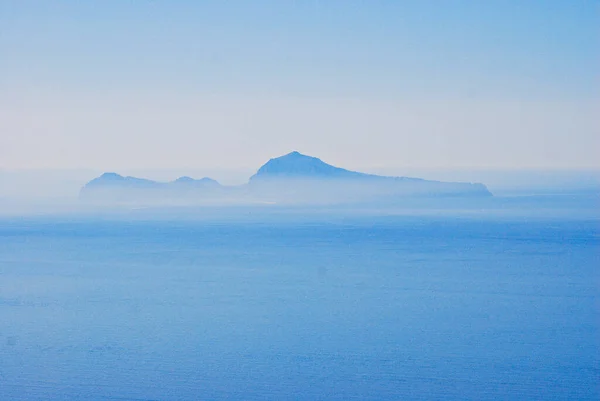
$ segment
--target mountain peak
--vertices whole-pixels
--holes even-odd
[[[194,179],[188,176],[182,176],[178,178],[174,181],[176,182],[183,183],[192,182],[196,181]]]
[[[293,151],[277,158],[273,158],[263,165],[251,179],[252,180],[264,178],[302,178],[306,179],[343,178],[354,178],[363,176],[363,174],[343,169],[326,163],[318,158],[302,154],[297,151]]]
[[[293,151],[291,152],[286,154],[269,160],[304,160],[307,162],[310,160],[314,161],[316,160],[321,161],[318,158],[306,155],[301,153],[297,151]]]
[[[124,179],[124,177],[119,174],[112,172],[104,172],[99,178],[99,179],[106,180],[115,180],[115,181]]]
[[[203,185],[209,185],[220,186],[220,184],[215,180],[208,177],[204,177],[200,179],[195,179],[188,176],[183,176],[178,178],[172,182],[176,184]]]

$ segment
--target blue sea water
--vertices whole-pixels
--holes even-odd
[[[4,217],[0,222],[0,400],[468,400],[600,400],[600,322],[598,318],[600,227],[597,218],[502,216],[401,215],[311,216],[232,218],[132,218],[125,216]]]

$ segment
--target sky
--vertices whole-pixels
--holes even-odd
[[[296,150],[344,167],[358,169],[599,169],[600,159],[600,0],[484,1],[351,1],[140,1],[22,1],[0,0],[0,170],[31,169],[88,169],[96,171],[123,171],[139,169],[256,169],[268,159]]]

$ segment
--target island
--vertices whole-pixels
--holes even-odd
[[[199,179],[182,177],[170,182],[161,182],[135,177],[123,176],[116,173],[105,173],[87,183],[80,191],[80,199],[85,202],[100,203],[183,204],[223,203],[312,204],[327,204],[392,201],[396,199],[422,197],[489,197],[493,195],[482,183],[448,182],[428,180],[419,178],[383,176],[353,171],[331,165],[316,157],[308,156],[294,151],[285,155],[270,159],[243,185],[227,186],[207,177]]]

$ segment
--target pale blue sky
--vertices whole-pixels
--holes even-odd
[[[596,149],[600,149],[599,109],[600,89],[600,1],[282,1],[0,1],[0,168],[89,168],[105,170],[140,168],[246,168],[258,166],[266,159],[296,149],[351,168],[600,168]]]

